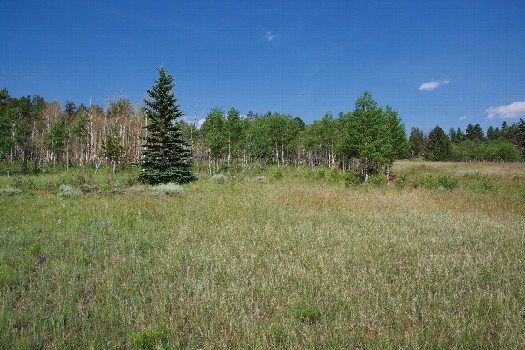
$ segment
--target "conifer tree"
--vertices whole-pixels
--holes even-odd
[[[174,121],[183,114],[176,102],[175,95],[171,92],[174,85],[172,76],[163,68],[158,69],[159,76],[151,90],[146,90],[151,100],[145,100],[148,123],[145,127],[147,131],[147,136],[143,138],[145,142],[140,164],[143,170],[139,175],[139,181],[150,184],[169,183],[169,182],[182,183],[196,180],[190,169],[192,160],[189,147],[185,141],[179,125]]]

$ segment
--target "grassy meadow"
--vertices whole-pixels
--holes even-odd
[[[34,176],[0,177],[0,349],[175,349],[264,349],[491,348],[514,349],[525,348],[525,163],[431,163],[403,161],[395,163],[391,171],[402,175],[395,186],[365,184],[347,187],[340,170],[271,167],[261,172],[248,172],[218,179],[201,174],[199,180],[168,196],[134,183],[134,172],[92,175],[79,170]]]

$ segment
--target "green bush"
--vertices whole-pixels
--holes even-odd
[[[372,175],[368,177],[368,183],[371,185],[383,185],[388,183],[388,180],[386,176],[382,175]]]
[[[437,185],[441,188],[448,190],[450,190],[458,187],[458,181],[457,179],[450,176],[444,175],[440,175],[437,181]]]
[[[175,195],[183,193],[183,188],[181,185],[173,183],[168,183],[166,184],[162,184],[156,185],[151,187],[152,193],[158,195]]]
[[[329,181],[334,182],[338,182],[342,180],[342,171],[338,170],[340,169],[333,168],[329,170],[327,177]]]
[[[484,178],[479,181],[478,182],[476,188],[481,192],[487,192],[491,191],[494,187],[495,185],[493,181],[489,178],[488,177]]]
[[[347,171],[344,176],[345,183],[345,187],[356,186],[364,182],[365,178],[365,177],[353,171]]]
[[[325,177],[326,170],[327,169],[321,166],[322,167],[316,167],[314,172],[316,181],[317,180],[319,180]]]
[[[488,192],[492,190],[495,186],[494,181],[486,175],[477,172],[475,173],[468,173],[464,175],[465,180],[468,182],[467,187],[474,191],[483,192]]]
[[[396,179],[395,186],[401,188],[405,187],[407,184],[407,179],[403,176],[398,176]]]
[[[70,185],[60,185],[59,187],[59,191],[58,196],[62,199],[76,199],[83,195],[83,193],[77,190]]]
[[[415,188],[421,187],[427,189],[432,189],[436,187],[436,183],[432,175],[428,174],[421,178],[414,178],[413,183]]]

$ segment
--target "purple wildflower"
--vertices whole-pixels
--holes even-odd
[[[45,262],[47,259],[47,254],[38,254],[38,258],[39,258],[41,262]]]

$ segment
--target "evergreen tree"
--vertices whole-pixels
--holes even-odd
[[[418,157],[419,157],[423,154],[425,141],[423,131],[422,131],[416,127],[412,127],[411,132],[409,138],[409,146],[410,152],[413,156]]]
[[[174,182],[183,183],[196,180],[190,169],[192,160],[189,147],[183,138],[179,125],[173,122],[184,114],[176,104],[177,100],[171,92],[174,85],[172,76],[163,68],[158,69],[159,76],[151,90],[146,90],[152,100],[145,100],[148,123],[145,127],[149,135],[143,138],[145,142],[140,165],[143,169],[139,176],[139,180],[144,183],[154,184]]]
[[[430,133],[428,136],[427,150],[426,148],[425,158],[432,161],[445,161],[451,159],[451,146],[450,141],[448,137],[442,129],[437,125]]]
[[[522,118],[520,118],[520,122],[517,124],[516,131],[516,145],[518,149],[521,154],[521,156],[525,158],[525,120]]]
[[[468,124],[466,131],[466,138],[472,141],[476,140],[480,140],[482,141],[484,140],[484,136],[483,131],[480,125],[478,124],[474,125],[470,124]]]

